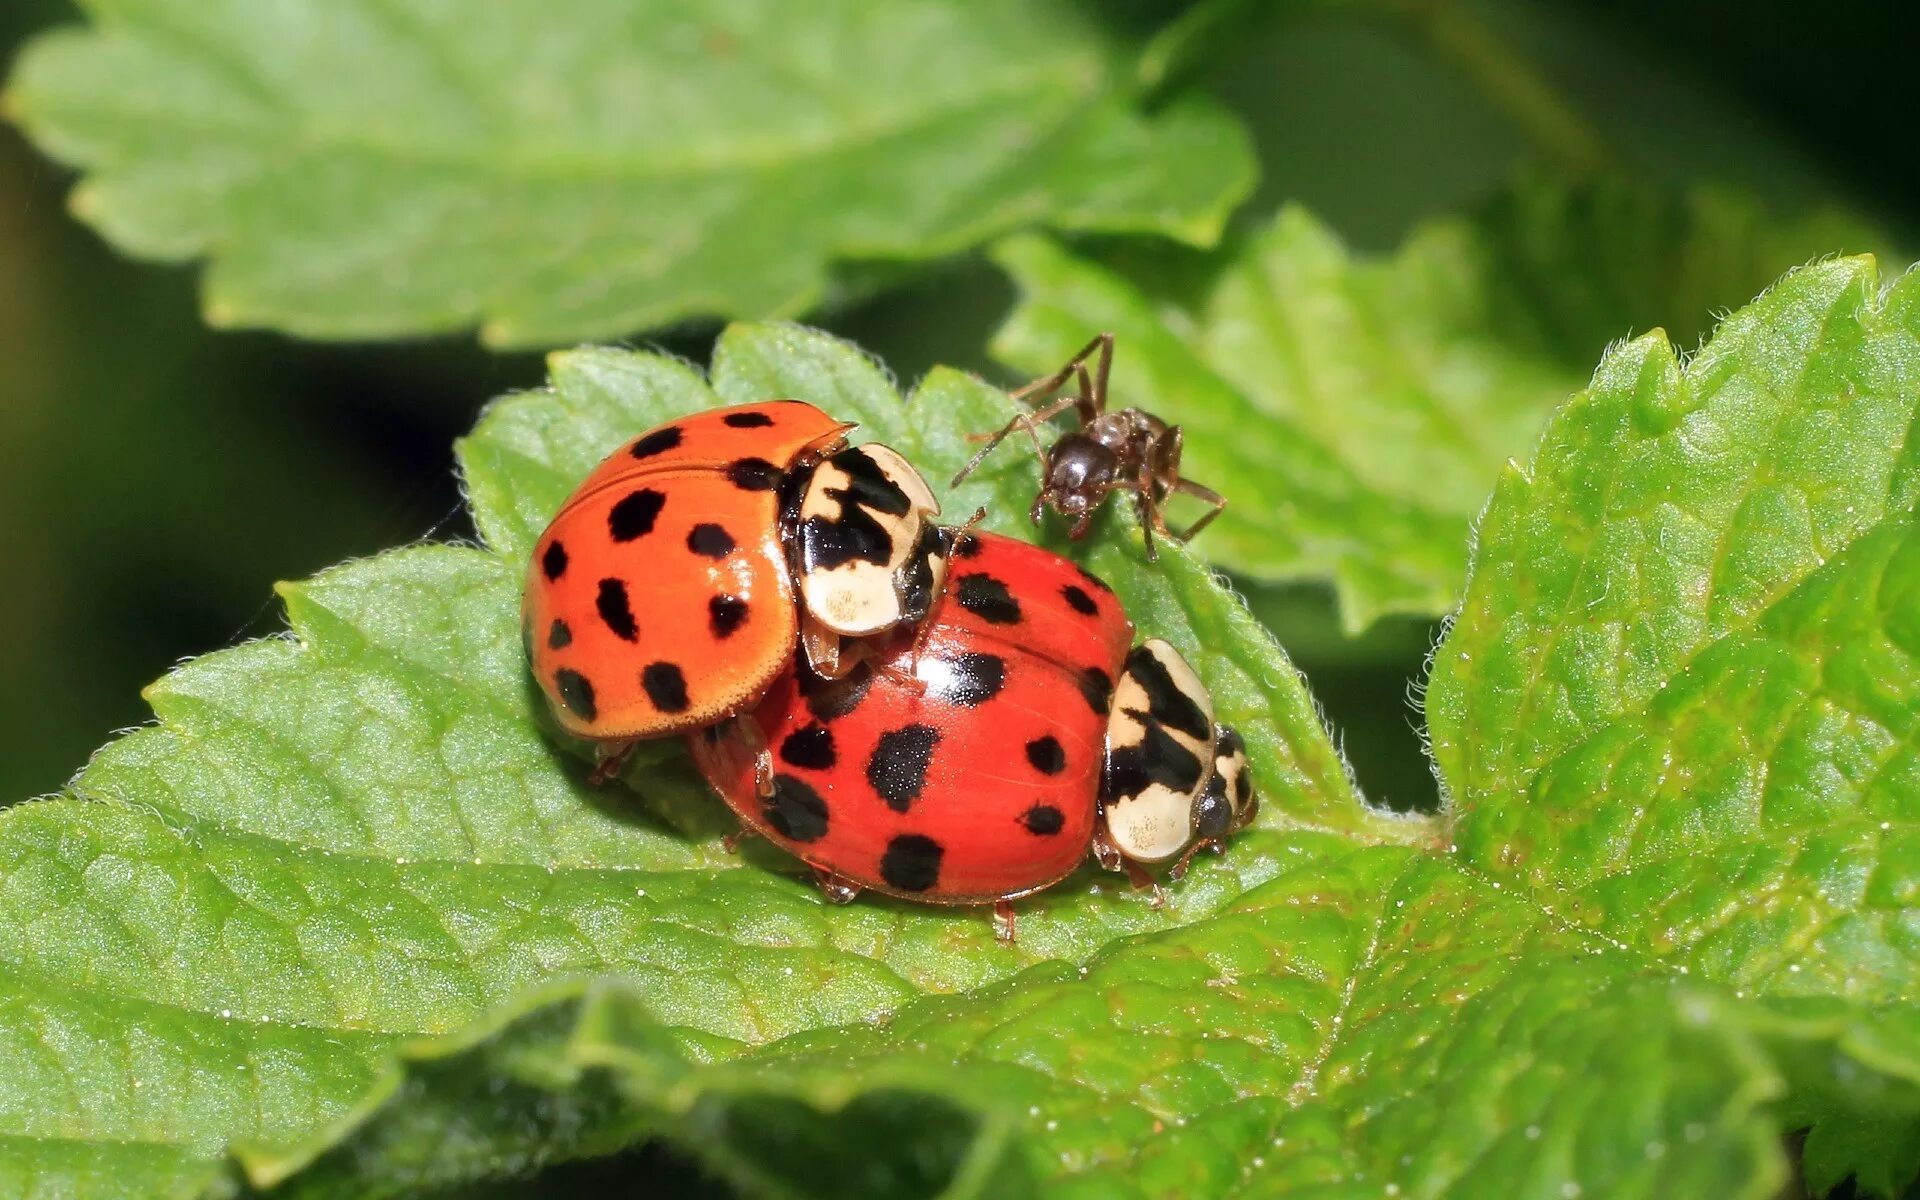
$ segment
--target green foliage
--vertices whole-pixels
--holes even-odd
[[[690,316],[787,314],[812,307],[830,290],[837,261],[912,261],[952,253],[1015,227],[1151,232],[1210,243],[1256,172],[1238,121],[1203,96],[1179,95],[1145,115],[1128,96],[1137,46],[1073,2],[893,0],[798,6],[770,1],[682,8],[577,0],[531,6],[467,0],[435,5],[263,5],[242,0],[101,0],[92,27],[50,33],[32,45],[11,80],[11,105],[45,150],[91,171],[74,208],[126,252],[165,259],[209,258],[205,307],[213,324],[274,327],[316,337],[390,336],[482,325],[488,342],[524,346],[620,334]]]
[[[582,762],[546,735],[517,647],[517,587],[530,542],[581,471],[638,426],[715,402],[789,394],[857,419],[941,480],[1010,403],[971,377],[936,370],[903,405],[879,367],[846,344],[791,326],[734,327],[718,344],[709,378],[665,356],[600,349],[555,355],[550,387],[497,402],[460,450],[485,548],[416,545],[283,589],[293,634],[197,659],[149,690],[160,723],[107,746],[66,796],[0,814],[0,1005],[0,1192],[377,1195],[513,1177],[545,1164],[666,1137],[743,1195],[1258,1195],[1771,1196],[1785,1175],[1777,1132],[1810,1123],[1809,1173],[1890,1192],[1920,1165],[1920,1030],[1896,808],[1915,706],[1905,685],[1911,546],[1914,287],[1877,299],[1871,266],[1855,259],[1800,272],[1733,320],[1685,373],[1657,337],[1620,348],[1551,428],[1539,463],[1506,479],[1483,527],[1466,610],[1441,653],[1431,695],[1437,755],[1458,804],[1454,827],[1372,813],[1355,797],[1296,673],[1239,604],[1181,550],[1148,567],[1127,520],[1104,521],[1084,551],[1142,625],[1190,653],[1252,745],[1261,823],[1175,888],[1166,911],[1091,872],[1024,904],[1016,947],[995,945],[985,916],[872,899],[830,909],[777,853],[724,854],[715,809],[671,746],[629,770],[624,789],[586,790]],[[1010,455],[944,498],[950,517],[988,504],[991,524],[1017,525],[1034,482],[1032,459]],[[1646,520],[1664,504],[1724,548],[1708,588],[1687,586]],[[1743,736],[1750,704],[1772,704],[1797,744]],[[1728,782],[1687,795],[1647,785],[1665,773]],[[1786,493],[1809,497],[1802,540],[1780,518]],[[1787,789],[1766,806],[1734,783],[1765,776]],[[1535,675],[1559,704],[1516,700]],[[1656,817],[1615,836],[1635,804]]]
[[[1029,371],[1049,371],[1099,329],[1118,332],[1115,403],[1140,405],[1186,427],[1188,474],[1232,497],[1232,506],[1207,532],[1207,551],[1220,564],[1268,579],[1327,578],[1337,585],[1345,626],[1356,632],[1386,613],[1440,616],[1457,603],[1470,525],[1502,465],[1528,451],[1550,412],[1577,388],[1602,347],[1634,327],[1665,322],[1684,345],[1694,340],[1707,313],[1748,299],[1783,269],[1821,254],[1873,248],[1873,234],[1832,213],[1789,223],[1767,218],[1749,201],[1707,190],[1681,200],[1621,183],[1561,184],[1530,178],[1469,218],[1442,218],[1424,224],[1388,259],[1356,259],[1322,223],[1295,207],[1209,261],[1170,261],[1124,253],[1115,267],[1035,237],[1010,241],[995,255],[1022,287],[1023,302],[994,344],[1000,357]]]

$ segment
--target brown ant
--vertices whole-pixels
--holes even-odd
[[[1216,491],[1180,476],[1182,430],[1145,411],[1132,407],[1110,412],[1105,408],[1114,337],[1111,332],[1099,334],[1057,372],[1008,394],[1016,401],[1036,405],[987,437],[986,443],[951,480],[957,487],[1012,431],[1027,431],[1042,465],[1042,485],[1029,511],[1030,519],[1038,525],[1047,506],[1073,522],[1067,536],[1074,541],[1084,536],[1099,506],[1111,491],[1133,491],[1145,537],[1148,560],[1155,560],[1154,531],[1184,543],[1224,511],[1227,500]],[[1181,533],[1171,532],[1162,514],[1162,505],[1175,492],[1191,495],[1213,507]],[[1079,426],[1045,448],[1036,429],[1071,408]],[[1077,381],[1077,393],[1053,397],[1070,379]],[[1086,364],[1097,355],[1091,374]]]

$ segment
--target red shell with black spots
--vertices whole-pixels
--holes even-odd
[[[800,859],[866,888],[942,904],[980,903],[1032,893],[1071,873],[1087,855],[1093,833],[1112,686],[1132,639],[1132,625],[1104,584],[1054,553],[998,535],[981,534],[961,543],[919,649],[902,637],[882,656],[881,666],[829,684],[798,670],[782,675],[750,717],[772,758],[773,794],[764,798],[756,786],[755,757],[721,729],[688,737],[701,771],[747,825]]]
[[[650,429],[616,450],[582,482],[535,545],[523,597],[523,618],[532,669],[562,727],[576,736],[604,741],[654,737],[707,725],[750,705],[790,661],[798,632],[793,586],[779,526],[782,483],[789,472],[839,447],[849,426],[800,401],[776,400],[700,412]]]

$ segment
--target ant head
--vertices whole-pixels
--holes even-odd
[[[1092,511],[1111,486],[1119,471],[1121,459],[1112,449],[1082,434],[1065,435],[1056,443],[1049,454],[1042,494],[1057,512],[1066,517],[1076,517]]]

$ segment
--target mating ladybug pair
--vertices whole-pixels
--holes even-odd
[[[1088,854],[1146,886],[1142,865],[1174,861],[1176,877],[1199,846],[1215,847],[1253,816],[1254,803],[1239,735],[1214,722],[1208,692],[1171,646],[1153,639],[1134,648],[1132,626],[1107,586],[1066,559],[1013,539],[940,527],[933,493],[905,459],[884,445],[847,446],[849,426],[800,401],[777,400],[698,413],[651,429],[612,453],[576,490],[535,546],[523,603],[529,660],[563,730],[601,744],[603,779],[639,740],[685,732],[700,770],[747,826],[811,865],[827,897],[846,902],[864,887],[939,904],[995,903],[1003,937],[1012,937],[1010,899],[1042,889],[1071,873]],[[1082,396],[1099,408],[1095,387],[1077,361],[1050,384],[1055,389],[1078,367]],[[1138,471],[1142,502],[1156,505],[1167,493]],[[1132,486],[1110,472],[1101,492]]]

